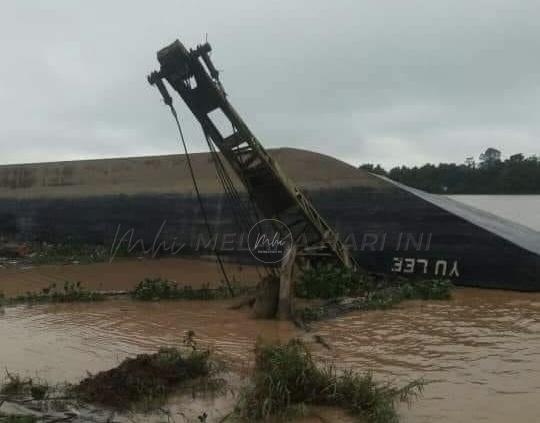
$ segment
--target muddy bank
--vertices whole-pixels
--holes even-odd
[[[110,263],[51,265],[31,266],[33,265],[19,266],[5,264],[0,270],[0,289],[8,298],[28,292],[38,292],[54,283],[62,284],[66,281],[79,282],[87,289],[93,291],[131,291],[143,278],[161,278],[175,281],[181,286],[191,286],[197,289],[204,286],[215,287],[220,286],[223,277],[215,261],[199,259],[169,258],[162,259],[119,259]],[[243,285],[255,284],[259,278],[254,266],[225,263],[228,276]]]

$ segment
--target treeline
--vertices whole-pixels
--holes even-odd
[[[501,152],[495,149],[490,148],[481,154],[477,163],[472,157],[468,157],[464,164],[446,163],[441,163],[437,165],[429,164],[419,167],[396,167],[387,171],[379,165],[365,164],[359,167],[371,172],[387,176],[394,180],[418,189],[437,194],[540,194],[540,158],[536,156],[525,157],[522,153],[512,155],[507,160],[501,160]]]

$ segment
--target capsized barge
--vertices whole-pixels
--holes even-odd
[[[306,192],[319,212],[338,234],[361,266],[375,271],[451,279],[458,285],[540,292],[540,233],[531,229],[441,196],[432,195],[365,172],[331,157],[308,151],[293,149],[276,149],[269,152],[292,180]],[[156,242],[173,242],[186,245],[181,253],[206,254],[207,241],[201,239],[204,228],[186,166],[185,156],[180,155],[162,156],[0,166],[0,240],[22,242],[37,241],[55,243],[73,242],[111,246],[119,234],[132,229],[135,238],[143,240],[147,246]],[[218,240],[218,248],[243,260],[249,260],[250,254],[242,245],[242,234],[237,234],[237,227],[217,180],[209,153],[191,155],[210,219]]]

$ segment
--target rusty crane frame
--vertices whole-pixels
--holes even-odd
[[[252,202],[263,217],[277,219],[286,224],[293,236],[295,242],[302,239],[302,251],[317,251],[334,256],[346,268],[357,268],[356,263],[346,247],[340,240],[337,234],[323,218],[302,190],[287,177],[278,164],[268,153],[230,103],[219,79],[219,73],[210,59],[211,46],[206,43],[189,50],[178,40],[156,53],[161,69],[151,73],[148,78],[149,83],[157,86],[163,96],[165,103],[172,107],[172,100],[163,81],[166,81],[177,92],[200,123],[206,136],[217,148],[244,185]],[[216,122],[215,111],[221,111],[231,130],[224,132],[222,122]]]

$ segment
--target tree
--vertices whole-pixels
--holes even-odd
[[[390,178],[409,186],[433,193],[444,194],[540,194],[540,158],[533,156],[526,157],[520,153],[514,154],[502,162],[499,150],[491,148],[481,155],[482,164],[474,167],[472,158],[467,158],[465,164],[457,165],[453,163],[427,164],[420,167],[408,167],[404,166],[392,168],[388,174]],[[375,173],[375,168],[371,164],[370,171]]]
[[[518,153],[510,156],[510,161],[513,162],[520,162],[524,161],[525,158],[523,154],[522,153]]]
[[[493,165],[501,161],[501,152],[494,148],[490,147],[489,146],[484,153],[480,154],[479,158],[481,163],[481,166],[485,166],[488,167]]]
[[[370,163],[366,163],[359,166],[360,169],[363,169],[368,171],[369,172],[381,175],[387,175],[386,171],[380,164],[374,165]]]

